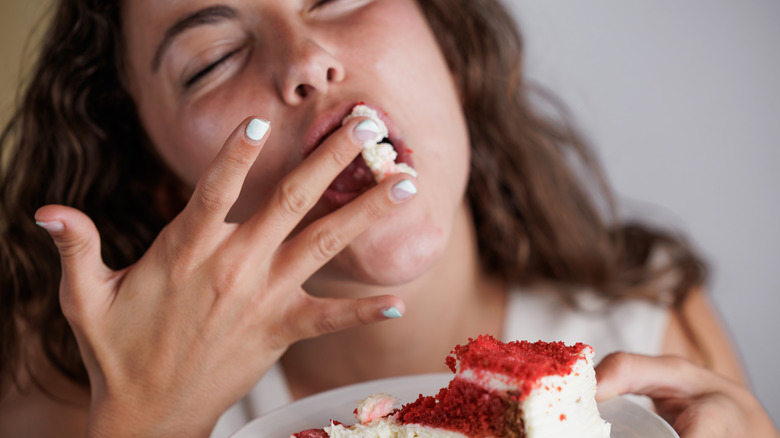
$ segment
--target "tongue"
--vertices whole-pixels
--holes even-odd
[[[358,155],[355,160],[346,167],[344,171],[336,177],[330,186],[329,189],[339,192],[346,193],[361,193],[365,191],[369,188],[374,185],[374,178],[370,170],[363,160],[362,156]]]

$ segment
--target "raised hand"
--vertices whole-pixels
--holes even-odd
[[[353,130],[361,120],[352,120],[333,134],[300,165],[280,181],[269,201],[242,224],[225,223],[226,216],[238,197],[247,174],[268,137],[266,122],[248,118],[234,131],[198,183],[186,208],[164,229],[141,259],[126,269],[112,272],[101,260],[99,234],[91,220],[76,209],[55,205],[41,207],[34,218],[49,232],[60,252],[63,275],[59,294],[63,311],[75,333],[91,382],[90,436],[206,436],[223,411],[245,394],[294,341],[350,327],[380,321],[404,309],[401,299],[391,296],[350,299],[315,298],[305,292],[300,285],[360,233],[416,191],[409,175],[395,175],[349,204],[290,235],[332,181],[360,152],[360,141]]]

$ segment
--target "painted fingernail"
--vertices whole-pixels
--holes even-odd
[[[373,140],[380,140],[376,138],[378,137],[380,131],[378,125],[374,121],[370,119],[366,119],[359,123],[354,129],[354,134],[355,138],[362,142]]]
[[[258,141],[262,139],[270,127],[270,122],[256,118],[251,120],[246,129],[246,134],[248,138],[254,141]]]
[[[413,196],[418,192],[414,184],[408,179],[404,179],[393,186],[392,190],[392,194],[395,199],[400,200],[405,200]]]
[[[59,221],[50,221],[46,222],[42,221],[36,221],[35,224],[44,229],[50,233],[60,233],[64,231],[64,226],[63,222]]]
[[[404,315],[400,312],[396,307],[392,306],[388,308],[383,310],[382,309],[382,314],[387,318],[395,319],[400,318]]]

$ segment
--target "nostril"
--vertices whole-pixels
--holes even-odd
[[[304,84],[300,84],[295,88],[295,92],[299,97],[303,98],[307,97],[308,93],[309,93],[308,86]]]
[[[328,68],[326,73],[326,77],[328,82],[332,82],[335,79],[336,73],[334,68]]]

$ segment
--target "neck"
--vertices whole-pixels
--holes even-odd
[[[453,235],[441,258],[422,276],[391,291],[404,299],[407,308],[403,318],[360,327],[296,343],[290,347],[281,360],[293,397],[297,398],[324,390],[358,382],[393,376],[448,371],[443,359],[455,345],[467,342],[468,338],[487,333],[501,336],[506,285],[483,276],[479,266],[474,229],[468,209],[465,205],[458,212],[453,229]],[[389,293],[385,287],[381,293]]]

